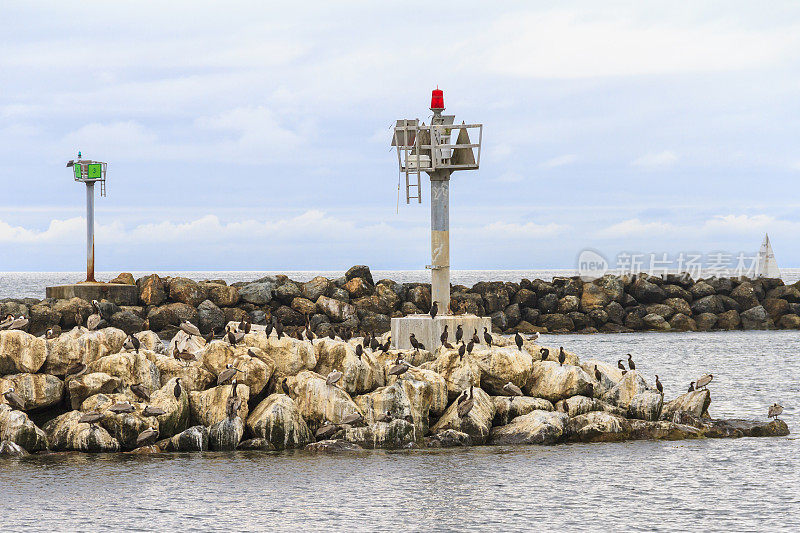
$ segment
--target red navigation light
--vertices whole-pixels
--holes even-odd
[[[438,89],[438,85],[437,88],[432,91],[431,103],[430,110],[441,110],[445,109],[444,105],[443,90]]]

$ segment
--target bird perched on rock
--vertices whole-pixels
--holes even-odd
[[[438,312],[438,302],[434,301],[430,309],[430,313],[431,319],[434,319]]]
[[[687,392],[691,392],[695,391],[695,383],[693,380],[690,384]]]
[[[472,341],[475,343],[473,344],[480,344],[480,340],[478,336],[478,331],[476,327],[474,330],[474,332],[472,337]]]
[[[370,345],[369,346],[371,350],[371,351],[375,352],[380,346],[380,344],[378,340],[373,336],[370,341]]]
[[[362,357],[363,353],[363,349],[360,343],[356,347],[355,351],[356,355],[359,359],[359,361]]]
[[[476,343],[475,342],[473,339],[471,339],[466,348],[467,353],[471,355],[472,352]]]
[[[600,371],[598,370],[597,365],[594,365],[594,375],[595,379],[599,382],[602,382],[602,375]]]
[[[509,381],[509,382],[505,384],[502,388],[503,391],[507,393],[510,397],[510,406],[513,402],[513,398],[516,396],[523,396],[522,390],[516,385]]]
[[[44,338],[47,340],[53,339],[58,337],[58,335],[53,328],[51,328],[46,331]]]
[[[326,420],[324,424],[318,428],[314,435],[317,440],[326,440],[333,436],[340,429],[338,425],[334,424],[327,420]]]
[[[408,363],[398,358],[398,361],[389,369],[388,374],[390,376],[395,375],[399,377],[406,373],[409,370],[410,366]]]
[[[469,398],[465,398],[465,400],[457,405],[457,413],[459,418],[463,418],[469,414],[472,409],[474,405],[474,385],[471,385],[469,391]]]
[[[79,362],[74,364],[67,368],[65,375],[65,380],[71,377],[77,377],[81,375],[86,372],[88,366],[83,363]]]
[[[159,434],[158,428],[151,427],[141,432],[137,437],[136,443],[137,447],[139,447],[153,444],[158,438]]]
[[[488,331],[488,328],[484,327],[484,331],[483,334],[485,342],[490,348],[492,345],[492,340],[493,340],[491,335]]]
[[[457,343],[461,342],[463,338],[463,332],[462,325],[460,324],[458,325],[457,326],[455,335],[456,343]]]
[[[124,349],[133,350],[138,354],[141,343],[139,339],[133,335],[129,335],[124,342],[123,345]]]
[[[232,419],[238,416],[238,412],[242,404],[242,400],[238,397],[236,389],[237,387],[237,380],[234,379],[231,383],[231,391],[226,402],[226,414],[227,418]]]
[[[777,420],[779,415],[781,415],[783,411],[783,406],[777,403],[774,403],[773,405],[769,407],[768,412],[768,418],[773,418]]]
[[[238,331],[243,332],[241,333],[248,334],[251,330],[251,325],[249,321],[245,318],[238,325]]]
[[[421,347],[422,347],[421,343],[417,340],[414,333],[411,333],[409,338],[410,342],[410,343],[417,353],[418,353]]]
[[[442,345],[446,345],[444,344],[447,343],[448,339],[448,326],[446,323],[440,337],[440,341]]]
[[[147,389],[140,383],[137,383],[130,386],[130,390],[135,396],[141,400],[148,402],[150,401],[150,395]]]
[[[534,342],[539,338],[540,334],[539,332],[535,332],[534,334],[530,336],[528,340],[532,342]]]
[[[100,313],[99,304],[96,299],[90,302],[94,312],[88,317],[86,321],[86,325],[87,329],[91,330],[95,330],[101,322],[102,318]]]
[[[352,426],[357,425],[363,422],[363,416],[358,412],[345,416],[342,420],[341,424],[346,424]]]
[[[292,389],[288,386],[287,382],[287,378],[283,378],[281,382],[281,388],[283,393],[291,397],[292,393]]]
[[[713,375],[711,374],[707,374],[698,379],[695,383],[695,385],[696,389],[707,388],[708,384],[710,384],[713,379]]]
[[[187,334],[191,336],[201,336],[201,332],[195,325],[188,321],[185,320],[180,323],[180,329]]]
[[[659,379],[658,375],[655,375],[655,380],[656,388],[661,395],[663,396],[663,387]]]
[[[560,347],[558,357],[559,365],[562,366],[566,359],[566,354],[564,351],[563,347]]]
[[[515,343],[520,351],[522,351],[524,341],[521,335],[520,335],[518,331],[515,335]]]
[[[96,423],[104,419],[105,415],[99,412],[89,412],[84,414],[79,418],[78,423],[86,423],[90,425],[90,427],[94,428]]]
[[[445,341],[442,346],[447,349],[450,350],[454,349],[454,346],[449,343],[450,342]]]
[[[0,320],[0,330],[7,330],[14,321],[15,319],[14,315],[9,313],[6,316],[1,322]]]
[[[186,367],[191,362],[196,360],[195,354],[186,350],[179,350],[177,346],[175,346],[173,352],[173,357],[178,360],[184,362]]]
[[[236,368],[231,364],[227,364],[224,370],[219,373],[217,380],[217,386],[221,385],[227,382],[233,378],[240,370]]]
[[[333,386],[341,380],[343,373],[337,370],[333,370],[326,376],[326,384],[329,386]]]
[[[622,361],[623,360],[618,360],[618,368],[620,369],[623,376],[627,373],[627,370],[624,365]]]
[[[155,417],[163,415],[166,411],[164,409],[147,405],[142,412],[142,416],[149,417]]]
[[[269,338],[273,330],[273,326],[271,322],[268,322],[265,327],[265,333],[267,338]]]
[[[390,411],[387,410],[386,412],[379,415],[375,418],[376,422],[390,423],[393,419],[392,414],[391,416]]]
[[[391,347],[391,336],[389,336],[383,346],[381,346],[381,350],[384,352],[388,352]]]
[[[24,330],[28,326],[29,322],[27,318],[23,315],[20,316],[13,320],[13,321],[8,328],[10,330]]]
[[[173,389],[174,396],[176,400],[180,400],[182,392],[181,382],[181,378],[177,377],[176,379],[175,377],[175,385]]]
[[[116,403],[109,407],[108,410],[116,414],[132,413],[135,409],[129,402],[119,402],[121,403]]]
[[[284,333],[284,329],[282,324],[280,321],[276,320],[274,326],[276,333],[277,336],[279,340],[281,339]]]
[[[633,371],[636,368],[634,362],[633,362],[631,354],[627,354],[629,370]]]
[[[214,337],[214,331],[212,330],[213,331],[209,331],[209,333],[203,337],[204,340],[206,344],[208,344],[212,342]]]
[[[458,350],[459,360],[463,360],[463,357],[466,351],[466,346],[462,340]]]
[[[6,401],[13,409],[20,410],[24,410],[24,401],[21,396],[17,394],[14,387],[9,387],[3,394]]]
[[[541,360],[542,361],[546,361],[549,357],[549,349],[545,348],[540,348]]]

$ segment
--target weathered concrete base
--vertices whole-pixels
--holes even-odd
[[[92,282],[81,283],[49,287],[46,288],[46,298],[67,299],[75,297],[81,298],[88,301],[105,299],[119,305],[137,305],[139,293],[137,286],[132,285]]]
[[[455,344],[455,333],[458,325],[462,326],[464,333],[464,342],[468,341],[476,328],[482,340],[484,326],[491,333],[491,318],[466,314],[464,315],[439,315],[433,319],[428,315],[412,315],[391,319],[391,335],[394,348],[404,350],[412,349],[409,338],[411,333],[415,334],[416,339],[424,344],[427,350],[434,351],[441,345],[440,336],[446,324],[448,328],[448,339],[451,344]]]

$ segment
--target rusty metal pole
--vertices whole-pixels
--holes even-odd
[[[94,182],[90,181],[86,181],[87,201],[87,214],[86,218],[87,222],[87,273],[86,282],[95,282],[94,273]]]

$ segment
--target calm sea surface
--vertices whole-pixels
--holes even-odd
[[[79,282],[85,279],[85,273],[73,272],[0,272],[0,298],[44,298],[46,287],[56,285]],[[504,281],[519,282],[522,278],[550,280],[555,276],[576,276],[577,271],[570,269],[551,269],[547,270],[451,270],[451,283],[470,287],[480,281]],[[304,282],[320,275],[333,279],[344,275],[344,271],[281,271],[277,272],[261,271],[188,271],[176,272],[162,271],[158,275],[187,277],[198,281],[208,279],[222,279],[229,283],[254,280],[267,275],[284,274],[294,280]],[[424,270],[390,271],[373,270],[372,274],[375,281],[388,278],[400,283],[409,282],[430,282],[430,271]],[[800,280],[800,269],[788,269],[782,269],[784,283],[790,284]],[[117,276],[120,272],[98,272],[95,278],[101,281],[109,281]],[[151,272],[131,272],[135,278],[153,273]]]
[[[352,455],[312,455],[305,453],[204,453],[151,456],[107,455],[71,455],[0,461],[0,522],[4,531],[207,530],[252,531],[274,530],[291,531],[443,531],[462,530],[515,531],[800,531],[800,445],[795,435],[800,429],[800,334],[791,332],[654,333],[542,336],[546,344],[569,347],[583,356],[615,361],[629,351],[650,381],[658,372],[668,399],[684,391],[690,381],[707,372],[713,372],[711,416],[765,419],[768,405],[778,400],[787,408],[783,416],[793,434],[784,438],[663,442],[604,443],[583,445],[496,447],[425,451],[373,451]]]

